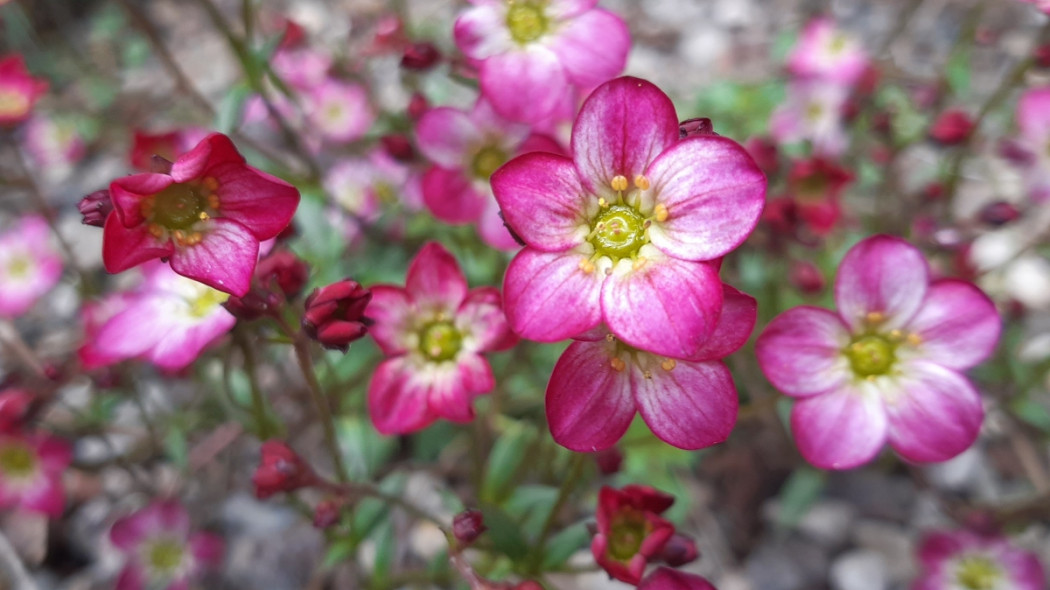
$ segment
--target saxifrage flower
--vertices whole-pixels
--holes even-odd
[[[772,320],[755,344],[758,361],[767,378],[781,391],[797,399],[791,414],[792,431],[803,457],[821,468],[848,469],[870,461],[886,442],[905,459],[916,462],[946,461],[974,443],[984,416],[980,396],[962,372],[987,358],[996,346],[1001,324],[993,303],[974,285],[950,278],[931,282],[928,266],[920,251],[900,238],[882,235],[865,239],[852,248],[841,263],[834,287],[838,313],[810,306],[795,307]]]
[[[25,61],[21,55],[15,54],[0,58],[0,126],[18,123],[26,119],[30,114],[39,97],[46,93],[49,85],[45,79],[34,78],[25,66]]]
[[[572,159],[548,153],[529,153],[510,161],[492,175],[492,188],[508,224],[527,244],[509,265],[504,282],[505,311],[512,328],[522,337],[547,343],[575,336],[604,323],[618,340],[635,348],[675,358],[691,358],[714,330],[722,305],[722,288],[716,260],[742,243],[756,225],[765,199],[766,179],[749,155],[735,141],[715,135],[695,135],[679,140],[679,123],[671,100],[650,82],[625,76],[602,85],[585,102],[572,128]]]
[[[918,555],[923,571],[913,585],[911,590],[1044,590],[1047,585],[1043,567],[1035,554],[1016,547],[1006,538],[1000,535],[981,535],[968,531],[938,531],[925,534],[918,551]]]
[[[674,497],[647,486],[632,484],[619,489],[603,486],[599,492],[596,514],[597,528],[591,544],[592,553],[597,563],[613,578],[631,584],[638,584],[649,561],[657,555],[675,532],[674,525],[660,516],[665,511],[674,503]]]
[[[41,216],[30,215],[22,218],[11,228],[0,236],[0,317],[15,317],[28,311],[38,299],[52,289],[61,277],[63,266],[61,256],[52,245],[48,224]]]
[[[15,431],[0,434],[0,508],[16,507],[58,518],[64,510],[65,496],[62,485],[62,474],[72,459],[72,450],[66,442],[51,435]]]
[[[211,133],[194,148],[176,159],[168,173],[141,173],[118,179],[111,183],[109,192],[115,209],[107,218],[104,229],[103,261],[108,272],[117,273],[156,258],[167,258],[175,272],[227,293],[242,296],[248,291],[258,255],[260,242],[277,236],[290,222],[299,202],[299,191],[283,181],[247,165],[228,137]]]
[[[383,434],[404,433],[422,429],[438,418],[465,423],[473,419],[472,398],[493,389],[494,379],[491,368],[482,353],[510,348],[517,340],[508,327],[501,306],[499,291],[491,286],[468,290],[466,279],[452,255],[435,241],[423,247],[409,265],[405,287],[382,285],[372,287],[372,299],[366,313],[374,322],[369,331],[387,358],[379,365],[368,386],[368,405],[373,425]]]
[[[666,567],[660,567],[644,578],[638,585],[638,590],[717,590],[709,581],[702,577],[691,573],[677,571]]]

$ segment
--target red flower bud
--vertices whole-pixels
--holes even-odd
[[[1021,212],[1013,204],[1003,201],[997,201],[989,204],[983,207],[978,216],[982,223],[995,227],[1001,226],[1020,218]]]
[[[430,69],[440,61],[441,55],[437,48],[432,44],[428,42],[417,42],[409,45],[404,51],[400,64],[402,68],[418,71],[424,71]]]
[[[317,477],[309,466],[290,448],[284,443],[278,440],[268,440],[262,446],[260,464],[252,478],[253,483],[256,489],[256,496],[260,499],[265,499],[278,492],[287,492],[314,485],[317,481]]]
[[[85,196],[79,201],[77,206],[79,211],[83,215],[82,224],[98,227],[103,227],[106,219],[109,214],[114,208],[108,189],[101,189]]]
[[[367,333],[367,327],[371,322],[363,315],[372,296],[371,292],[354,281],[345,278],[345,280],[314,290],[306,300],[302,326],[308,335],[319,342],[326,348],[346,351],[352,341],[359,339]]]
[[[745,142],[744,147],[767,176],[771,176],[776,173],[779,168],[779,152],[776,142],[767,137],[756,136],[749,139]]]
[[[406,162],[413,160],[415,156],[415,152],[411,142],[406,135],[393,133],[384,136],[379,139],[385,151],[393,158],[399,161]]]
[[[599,470],[602,475],[611,475],[620,471],[624,458],[623,453],[615,446],[593,453],[594,458]]]
[[[824,290],[826,283],[823,273],[812,263],[805,261],[795,261],[791,266],[789,273],[789,280],[793,286],[802,293],[808,295],[815,295],[819,294]]]
[[[713,124],[710,118],[692,118],[679,123],[679,137],[682,139],[693,136],[717,136],[713,129]]]
[[[484,524],[482,512],[475,510],[467,510],[458,514],[454,517],[452,526],[453,534],[457,541],[462,546],[468,546],[474,542],[478,536],[488,529]]]
[[[429,103],[425,97],[425,96],[417,92],[412,95],[407,110],[408,115],[413,121],[420,119],[429,109]]]
[[[1035,49],[1033,55],[1037,66],[1044,68],[1050,68],[1050,43],[1044,43]]]
[[[309,278],[309,265],[294,254],[285,250],[279,250],[260,260],[256,268],[255,277],[261,285],[268,288],[273,286],[280,290],[287,300],[294,299],[300,295]]]
[[[699,552],[693,539],[684,535],[675,533],[670,538],[661,551],[655,558],[656,561],[662,561],[672,567],[679,567],[695,560],[699,558]]]
[[[332,526],[338,522],[343,505],[343,501],[336,498],[329,498],[319,502],[315,509],[313,520],[313,525],[319,529],[325,529]]]
[[[21,427],[30,410],[34,398],[33,394],[25,390],[13,388],[0,392],[0,432],[10,432]]]
[[[974,122],[966,112],[958,109],[950,109],[940,114],[929,130],[929,138],[943,145],[957,145],[967,140],[974,128]]]

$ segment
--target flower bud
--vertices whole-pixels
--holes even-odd
[[[313,520],[313,525],[319,529],[325,529],[334,525],[338,522],[343,505],[343,501],[337,498],[327,498],[318,503],[315,509]]]
[[[268,440],[262,446],[260,464],[252,478],[253,483],[256,489],[256,496],[260,499],[265,499],[278,492],[287,492],[314,485],[317,479],[311,468],[290,448],[284,443],[278,440]]]
[[[769,176],[774,175],[779,168],[779,151],[776,142],[768,137],[757,136],[749,138],[745,143],[744,147],[762,170]]]
[[[675,533],[668,541],[660,552],[655,558],[656,561],[661,561],[672,567],[679,567],[698,559],[700,554],[693,539],[687,536]]]
[[[594,458],[599,470],[602,475],[612,475],[620,471],[624,459],[623,453],[615,446],[593,453]]]
[[[414,121],[422,117],[429,109],[429,104],[425,96],[417,92],[411,96],[407,109],[407,113],[410,119]]]
[[[989,204],[983,207],[978,216],[982,223],[995,227],[1001,226],[1016,220],[1020,217],[1021,213],[1013,204],[1005,201],[997,201]]]
[[[1035,49],[1033,55],[1036,65],[1043,68],[1050,68],[1050,43],[1044,43]]]
[[[826,283],[823,273],[813,264],[807,261],[796,261],[791,264],[789,275],[789,280],[794,287],[800,292],[806,295],[818,295],[824,290]]]
[[[32,393],[21,389],[11,388],[0,393],[0,432],[10,432],[20,427],[29,413],[34,397]]]
[[[408,45],[405,49],[400,64],[402,68],[417,71],[425,71],[431,68],[440,61],[441,55],[437,48],[431,43],[427,42],[418,42]]]
[[[306,300],[302,326],[308,335],[322,344],[325,348],[346,351],[351,342],[365,336],[370,321],[363,315],[372,296],[371,292],[352,280],[345,280],[314,290]]]
[[[717,136],[713,129],[713,124],[710,118],[692,118],[679,123],[679,137],[682,139],[693,136]]]
[[[79,201],[77,206],[79,211],[83,217],[82,224],[98,227],[103,227],[107,217],[114,207],[108,189],[101,189],[85,196]]]
[[[956,145],[965,142],[974,130],[974,123],[971,117],[964,111],[957,109],[949,109],[939,115],[929,130],[929,138],[943,145]]]
[[[392,133],[381,137],[380,141],[386,153],[396,160],[403,162],[408,162],[414,159],[415,153],[411,142],[405,134]]]
[[[309,278],[309,265],[290,251],[280,250],[262,259],[256,267],[255,276],[261,286],[266,288],[275,287],[280,290],[286,300],[292,300],[300,295]]]
[[[457,541],[462,546],[468,546],[474,542],[478,536],[488,529],[484,524],[482,512],[475,510],[467,510],[458,514],[454,517],[452,526],[453,534]]]

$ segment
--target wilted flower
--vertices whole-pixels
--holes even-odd
[[[677,571],[663,566],[654,571],[638,584],[638,590],[717,590],[711,583],[702,577],[694,574]]]
[[[847,469],[868,462],[886,442],[904,458],[916,462],[945,461],[969,447],[976,439],[984,414],[979,394],[961,372],[979,363],[993,351],[1001,325],[993,303],[971,283],[949,279],[930,282],[929,269],[921,253],[902,239],[876,235],[857,244],[846,255],[836,276],[835,295],[839,313],[804,305],[781,314],[768,325],[757,341],[756,352],[762,371],[777,388],[796,399],[791,415],[792,431],[803,457],[820,468]]]
[[[930,532],[925,535],[918,550],[918,557],[924,570],[912,586],[912,590],[1044,590],[1047,585],[1043,568],[1035,554],[1015,547],[1008,539],[999,535],[985,536],[963,530]]]
[[[184,590],[207,569],[219,566],[223,558],[224,544],[221,538],[210,533],[192,533],[188,514],[180,504],[172,500],[156,502],[115,522],[110,531],[110,542],[125,554],[127,561],[115,586],[120,590]]]
[[[40,297],[52,289],[62,276],[62,257],[52,246],[48,224],[42,217],[35,215],[23,216],[13,227],[0,235],[0,317],[15,317],[28,311]]]
[[[67,443],[60,439],[44,434],[14,431],[0,433],[0,508],[16,507],[58,518],[63,513],[65,498],[62,485],[62,474],[71,461],[71,449]]]
[[[659,516],[673,504],[675,498],[644,485],[630,485],[618,490],[604,485],[599,493],[596,515],[597,519],[597,530],[591,544],[592,553],[596,561],[611,577],[629,584],[638,584],[648,563],[658,554],[676,530],[673,524]]]
[[[365,312],[372,298],[372,292],[350,279],[345,279],[336,283],[316,289],[307,297],[302,325],[307,334],[327,348],[346,351],[350,343],[362,337],[367,333],[370,319],[365,317]]]
[[[46,80],[33,77],[26,67],[22,55],[14,54],[0,58],[0,126],[15,124],[25,120],[31,112],[34,105],[41,96],[46,93],[49,85]]]
[[[317,481],[317,477],[309,465],[304,462],[295,452],[283,442],[278,440],[270,440],[263,443],[260,452],[260,464],[253,475],[252,480],[257,498],[265,499],[279,492],[288,492],[314,485]]]

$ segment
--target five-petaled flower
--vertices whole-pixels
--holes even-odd
[[[881,235],[860,242],[846,254],[836,277],[835,292],[838,313],[805,305],[785,312],[772,321],[757,340],[756,351],[759,363],[767,378],[782,392],[796,398],[791,417],[792,430],[802,455],[817,467],[837,469],[853,468],[872,459],[886,442],[905,459],[917,462],[944,461],[960,453],[975,441],[984,415],[979,393],[961,372],[978,364],[994,350],[1000,330],[1000,321],[993,303],[974,285],[958,280],[944,279],[931,282],[927,264],[920,251],[899,238]]]
[[[1044,570],[1036,554],[1015,547],[1007,538],[1000,535],[980,535],[966,530],[956,531],[935,531],[924,535],[917,553],[923,570],[911,589],[915,590],[1042,590],[1046,588]]]
[[[41,96],[46,93],[49,85],[46,80],[33,77],[26,67],[22,55],[14,54],[0,58],[0,126],[15,124],[25,120],[31,113],[34,105]]]
[[[740,144],[716,135],[698,135],[679,140],[679,125],[671,99],[649,82],[625,76],[602,85],[586,100],[572,128],[572,159],[548,153],[529,153],[508,162],[492,176],[492,188],[508,224],[527,245],[509,264],[504,283],[505,310],[512,328],[523,338],[548,342],[576,336],[604,323],[618,340],[634,348],[684,360],[696,354],[715,328],[723,304],[717,260],[742,243],[758,222],[767,185],[763,174]]]
[[[674,503],[674,497],[647,486],[632,484],[619,489],[603,486],[599,492],[596,514],[597,528],[591,544],[592,553],[597,563],[613,578],[631,584],[638,584],[648,563],[658,554],[675,532],[674,525],[660,516],[665,511]]]
[[[64,440],[41,433],[25,433],[18,430],[0,434],[0,509],[13,506],[57,518],[61,516],[64,508],[65,497],[62,485],[62,474],[72,459],[72,450]]]
[[[466,279],[452,255],[435,241],[423,247],[409,265],[405,287],[382,285],[372,287],[372,299],[366,313],[374,322],[369,331],[382,351],[389,357],[378,366],[368,388],[368,405],[372,421],[378,431],[385,434],[412,432],[425,427],[438,418],[464,423],[473,419],[472,398],[492,389],[494,380],[490,366],[482,353],[507,349],[516,344],[516,338],[508,328],[501,306],[499,291],[491,286],[468,290]]]
[[[277,236],[290,222],[299,202],[299,191],[283,181],[247,165],[230,140],[222,134],[210,134],[190,151],[177,158],[167,173],[141,173],[118,179],[111,183],[109,192],[115,209],[107,218],[104,229],[103,260],[107,270],[115,274],[155,258],[167,258],[175,272],[227,293],[242,296],[248,291],[258,256],[260,242]]]
[[[50,291],[61,278],[63,266],[61,256],[52,245],[48,223],[40,216],[30,215],[24,217],[12,228],[0,235],[0,317],[16,317],[28,311],[40,297]]]

